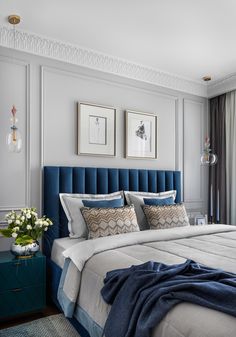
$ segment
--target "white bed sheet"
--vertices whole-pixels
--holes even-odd
[[[63,252],[67,249],[71,247],[76,244],[85,240],[85,238],[73,239],[69,237],[65,237],[63,238],[55,239],[53,243],[51,254],[51,260],[55,263],[61,268],[63,268],[65,257],[63,256]]]

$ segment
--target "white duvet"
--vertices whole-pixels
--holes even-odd
[[[223,225],[207,225],[203,226],[180,227],[171,229],[153,230],[124,234],[92,240],[83,241],[65,250],[63,254],[69,263],[64,268],[59,293],[59,299],[67,315],[71,315],[75,304],[79,305],[99,327],[103,328],[110,308],[101,297],[100,292],[106,272],[114,269],[127,267],[131,265],[142,263],[149,260],[153,260],[169,264],[181,263],[188,258],[214,268],[220,268],[236,274],[236,227]],[[236,321],[234,317],[189,303],[181,303],[171,310],[153,332],[153,337],[236,337]]]

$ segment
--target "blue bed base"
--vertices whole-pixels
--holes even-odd
[[[47,215],[53,222],[53,226],[44,234],[43,241],[43,251],[47,258],[48,292],[56,305],[60,308],[57,298],[57,291],[62,270],[50,259],[52,246],[54,239],[68,236],[67,219],[60,203],[59,193],[78,193],[101,194],[110,193],[121,190],[153,192],[161,192],[171,190],[177,190],[176,203],[181,202],[181,173],[178,171],[163,171],[155,170],[133,169],[105,168],[77,167],[45,166],[43,174],[43,213]],[[90,337],[87,332],[76,319],[70,319],[71,322],[79,332],[82,337]]]

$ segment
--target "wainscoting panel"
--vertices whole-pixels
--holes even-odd
[[[200,167],[200,156],[205,134],[204,130],[207,111],[207,99],[200,97],[135,80],[61,62],[5,48],[0,47],[0,83],[1,87],[0,114],[0,226],[7,211],[27,206],[35,206],[41,214],[42,208],[42,169],[44,165],[107,167],[170,170],[182,170],[183,198],[186,204],[188,214],[204,213],[206,209],[206,170]],[[112,158],[77,155],[77,105],[80,101],[115,107],[117,111],[116,128],[116,157]],[[153,113],[157,115],[157,149],[158,155],[156,160],[125,159],[125,109]],[[23,139],[23,148],[20,154],[9,154],[6,144],[6,136],[10,129],[10,121],[12,104],[16,105],[20,131]],[[10,241],[0,236],[0,250],[8,249]]]
[[[184,178],[184,201],[189,209],[196,210],[201,210],[205,199],[205,192],[204,188],[205,180],[205,168],[201,166],[200,162],[200,158],[203,146],[204,138],[204,126],[206,120],[207,114],[204,114],[204,103],[192,100],[185,99],[184,102],[184,152],[183,160]]]
[[[46,67],[42,69],[42,141],[42,165],[70,165],[120,167],[164,169],[172,170],[176,169],[176,141],[177,106],[177,97],[166,94],[164,95],[154,91],[139,89],[129,85],[121,85],[116,83],[77,75],[72,73]],[[117,109],[116,124],[116,151],[117,153],[115,158],[101,158],[103,157],[77,155],[77,103],[82,101],[101,105],[112,106]],[[125,159],[125,109],[152,113],[157,115],[157,160],[147,160]]]
[[[28,104],[29,96],[29,66],[22,62],[11,60],[1,57],[0,60],[0,82],[1,86],[0,115],[0,126],[1,124],[0,141],[1,167],[0,172],[0,222],[3,222],[4,214],[10,210],[28,206],[29,200],[29,128],[28,130],[29,122]],[[22,137],[23,146],[21,153],[10,153],[7,148],[6,141],[7,134],[10,132],[11,122],[10,123],[12,105],[16,105],[18,122],[17,125]]]

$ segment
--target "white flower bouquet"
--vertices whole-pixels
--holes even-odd
[[[15,238],[15,243],[18,245],[25,246],[31,244],[36,241],[42,236],[43,232],[48,230],[48,227],[53,224],[51,220],[45,216],[39,219],[35,208],[22,208],[19,213],[12,211],[6,215],[6,219],[8,223],[8,228],[2,229],[0,231],[1,234],[6,237],[11,237]]]

